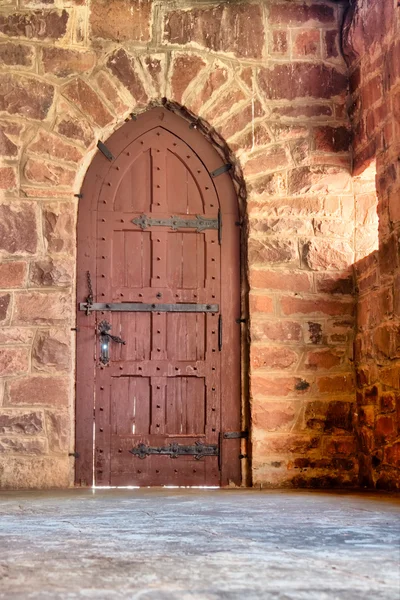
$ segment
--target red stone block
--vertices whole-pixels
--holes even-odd
[[[274,310],[273,302],[273,298],[269,296],[250,293],[249,297],[250,307],[250,311],[251,313],[255,312],[259,312],[267,314],[273,314]]]
[[[55,411],[45,410],[46,422],[46,429],[49,446],[49,448],[52,453],[65,453],[69,450],[70,436],[70,419],[68,413],[54,412]]]
[[[8,396],[10,405],[47,405],[61,407],[67,407],[69,403],[69,397],[70,383],[68,378],[62,377],[55,377],[30,376],[11,380],[8,385]]]
[[[337,30],[330,30],[325,32],[324,36],[326,52],[326,56],[328,59],[333,58],[337,58],[340,56],[339,51],[339,34]]]
[[[392,445],[384,449],[384,461],[388,464],[389,464],[395,467],[400,467],[400,442],[397,442]]]
[[[346,92],[348,83],[346,75],[327,65],[309,63],[297,62],[289,64],[280,64],[276,65],[271,68],[261,67],[258,74],[258,81],[260,88],[266,99],[271,100],[278,100],[282,99],[291,100],[308,97],[325,99],[329,99],[335,96],[343,96]]]
[[[62,78],[71,75],[77,75],[91,70],[94,66],[96,62],[96,55],[90,51],[77,51],[63,48],[53,47],[44,47],[42,51],[42,60],[44,72],[52,74]]]
[[[300,32],[295,35],[293,45],[293,53],[295,57],[307,56],[316,57],[320,56],[321,52],[320,36],[320,32],[317,28],[304,31]]]
[[[377,436],[382,436],[384,439],[389,438],[396,434],[397,434],[397,424],[394,417],[389,415],[382,415],[377,417],[375,424],[375,432]]]
[[[339,375],[323,377],[318,378],[317,383],[318,388],[319,392],[324,393],[336,394],[349,393],[355,390],[353,375],[351,374],[347,374],[345,375]]]
[[[298,247],[296,241],[266,238],[262,240],[251,238],[248,243],[248,256],[249,264],[252,265],[259,263],[277,264],[281,263],[285,264],[290,263],[299,263]]]
[[[313,118],[328,117],[333,115],[333,111],[331,105],[313,105],[309,106],[305,105],[297,106],[289,105],[291,106],[281,106],[273,107],[271,112],[273,116],[281,116],[296,119],[300,117]]]
[[[244,167],[244,171],[245,175],[250,176],[248,175],[262,174],[268,171],[285,168],[290,164],[290,160],[284,146],[275,146],[251,158],[247,161]]]
[[[32,46],[17,43],[8,42],[0,44],[0,65],[15,66],[21,66],[29,68],[33,66],[33,62],[34,50]]]
[[[13,202],[11,206],[4,204],[0,204],[0,249],[9,254],[32,254],[36,252],[37,244],[37,231],[36,212],[34,207],[31,203],[23,202]]]
[[[341,365],[344,359],[344,352],[330,349],[323,349],[325,350],[313,351],[308,353],[306,358],[305,367],[312,370],[319,370],[324,369],[329,370],[333,368]]]
[[[75,219],[75,211],[72,204],[64,203],[58,204],[54,203],[43,205],[43,233],[48,251],[54,253],[62,252],[67,254],[73,252],[75,247],[74,235]]]
[[[308,273],[294,272],[292,271],[288,272],[265,270],[250,268],[250,284],[251,288],[260,289],[283,290],[284,291],[303,292],[312,291],[312,278]]]
[[[69,371],[71,366],[71,353],[67,335],[65,330],[55,330],[39,330],[35,337],[32,349],[32,367],[34,371],[44,372]]]
[[[0,416],[0,435],[32,435],[43,434],[44,430],[43,413],[38,411],[33,412],[17,412],[10,409],[5,409]]]
[[[336,294],[353,295],[354,293],[354,287],[355,287],[352,274],[342,276],[338,274],[337,276],[331,275],[319,274],[315,276],[316,287],[316,291],[322,293]]]
[[[285,30],[274,30],[270,33],[269,48],[269,54],[283,55],[287,54],[289,45],[288,40],[288,32]]]
[[[7,262],[3,263],[0,263],[0,287],[5,289],[12,288],[18,288],[22,287],[25,283],[27,270],[27,266],[28,266],[26,262]],[[0,321],[1,319],[1,312],[0,314]]]
[[[11,167],[5,166],[0,168],[0,189],[5,190],[11,190],[16,188],[17,184],[15,168]]]
[[[64,87],[62,91],[63,95],[79,108],[81,111],[90,116],[99,127],[104,127],[110,123],[113,119],[113,118],[96,93],[82,80],[78,79],[74,79]]]
[[[229,117],[218,129],[220,133],[225,139],[229,139],[231,136],[235,135],[247,127],[251,123],[253,119],[264,115],[264,111],[259,101],[257,99],[254,103],[241,108],[237,113],[229,114]],[[217,106],[220,107],[217,112],[226,111],[230,110],[230,104],[229,97],[236,101],[235,98],[242,100],[245,96],[241,93],[232,91],[233,95],[229,94],[225,96]]]
[[[21,145],[21,141],[20,137],[23,130],[23,128],[21,125],[11,122],[4,122],[0,124],[0,155],[6,157],[13,157],[18,155],[18,152]],[[13,138],[18,143],[14,143],[11,138]]]
[[[302,259],[308,268],[315,271],[343,270],[350,266],[354,260],[354,253],[349,243],[337,240],[331,240],[327,241],[320,239],[314,239],[304,244],[302,251]]]
[[[58,258],[48,257],[30,263],[29,276],[29,282],[31,287],[46,287],[59,286],[63,287],[73,284],[74,264],[74,260],[69,258]]]
[[[303,454],[316,449],[320,446],[320,439],[318,436],[314,436],[294,434],[270,434],[258,443],[258,454],[266,456],[277,454]]]
[[[325,438],[323,442],[323,454],[328,456],[337,455],[350,455],[356,453],[356,445],[355,440],[353,436],[341,436],[339,437]]]
[[[171,79],[172,98],[177,102],[181,103],[183,95],[189,85],[206,65],[205,61],[199,56],[192,54],[184,54],[180,55],[175,55],[173,63],[173,69]]]
[[[10,294],[2,294],[4,293],[0,294],[0,321],[4,322],[7,318],[8,312],[10,305],[11,298]]]
[[[2,376],[16,376],[27,372],[29,368],[29,349],[17,347],[18,348],[0,348],[0,372]]]
[[[382,97],[383,90],[382,87],[382,79],[380,75],[377,75],[362,86],[361,91],[361,99],[362,107],[364,111],[368,110],[372,105],[379,101]]]
[[[78,163],[83,157],[83,152],[76,147],[65,142],[58,136],[41,129],[37,135],[28,147],[29,151],[46,157],[50,159],[54,159],[76,163]]]
[[[286,2],[280,2],[269,5],[269,13],[268,20],[269,24],[276,25],[283,24],[293,26],[297,26],[300,24],[315,22],[324,24],[331,23],[335,23],[335,13],[333,7],[323,4],[289,4]]]
[[[107,61],[107,66],[111,72],[124,86],[130,93],[138,105],[145,105],[148,100],[148,96],[146,92],[142,81],[136,69],[134,58],[129,57],[127,53],[121,48],[111,54]]]
[[[265,431],[290,431],[294,424],[298,412],[298,408],[295,402],[284,401],[276,402],[267,402],[263,401],[262,403],[254,402],[252,406],[252,426]]]
[[[228,78],[228,73],[227,69],[220,67],[215,67],[209,74],[200,92],[196,92],[195,96],[187,105],[194,113],[198,114],[201,108],[212,96],[215,92],[227,82]]]
[[[299,377],[280,377],[274,376],[269,377],[258,375],[253,375],[251,378],[251,392],[253,396],[276,396],[278,397],[292,395],[305,395],[310,389],[310,382]]]
[[[351,132],[345,127],[335,127],[325,126],[314,129],[314,133],[315,145],[316,149],[325,152],[345,152],[349,151],[351,140]]]
[[[251,350],[251,367],[254,369],[262,368],[275,369],[287,369],[291,367],[294,368],[299,358],[296,352],[288,348],[267,346],[269,347],[263,347],[252,345]]]
[[[251,321],[251,337],[253,341],[262,341],[269,340],[275,342],[287,342],[294,343],[302,341],[302,328],[300,323],[282,320],[278,321],[273,321],[257,320],[253,317]]]
[[[148,42],[151,38],[151,31],[150,29],[153,0],[91,0],[90,11],[90,24],[93,37],[121,42],[125,41],[132,42]]]
[[[26,324],[35,325],[64,325],[69,323],[71,318],[72,304],[70,295],[62,292],[53,292],[49,293],[41,292],[20,292],[15,294],[15,308],[13,316],[13,324],[21,325]]]
[[[214,51],[231,53],[242,58],[262,58],[264,43],[264,32],[262,11],[261,6],[249,4],[226,3],[215,7],[205,7],[171,11],[166,14],[164,24],[164,39],[171,44],[185,45],[193,43],[204,48]]]
[[[0,30],[3,35],[14,37],[26,37],[32,39],[40,39],[38,40],[49,39],[56,40],[61,38],[66,34],[69,15],[67,11],[45,10],[43,9],[24,13],[4,14],[0,15]]]
[[[30,182],[36,184],[43,184],[47,186],[60,186],[71,187],[75,180],[76,170],[61,166],[61,165],[41,160],[37,160],[30,158],[25,165],[24,174],[26,179]]]
[[[286,296],[281,299],[281,304],[282,310],[284,315],[299,314],[314,315],[323,314],[332,316],[351,315],[354,313],[354,301],[345,302],[337,300],[330,300],[323,297],[310,298],[308,299]]]

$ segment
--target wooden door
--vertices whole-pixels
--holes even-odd
[[[224,437],[225,432],[240,432],[240,326],[236,321],[240,315],[240,237],[237,200],[229,173],[212,173],[223,165],[222,159],[204,137],[181,118],[162,108],[156,108],[126,124],[109,139],[96,155],[84,181],[78,219],[77,360],[76,483],[119,486],[194,485],[198,486],[240,484],[240,438]]]

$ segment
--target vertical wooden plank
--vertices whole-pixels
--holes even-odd
[[[153,377],[151,380],[151,417],[150,434],[158,435],[166,433],[166,402],[167,378],[157,377]]]
[[[146,377],[129,377],[129,392],[130,402],[132,403],[134,416],[134,427],[131,432],[134,435],[147,435],[151,432],[152,412],[152,391],[150,378]]]

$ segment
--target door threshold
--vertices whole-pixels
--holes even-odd
[[[220,486],[181,486],[175,485],[153,486],[98,486],[94,485],[90,488],[93,490],[97,490],[120,489],[126,489],[130,490],[135,489],[211,489],[209,490],[216,489],[220,489]]]

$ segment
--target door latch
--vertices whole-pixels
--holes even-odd
[[[110,357],[109,352],[109,348],[110,340],[120,344],[125,345],[126,343],[122,338],[113,335],[109,333],[111,329],[111,324],[106,321],[101,321],[98,327],[99,334],[100,340],[100,362],[105,365],[109,364]]]

